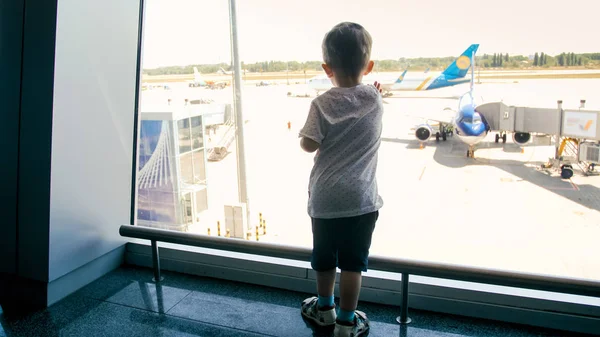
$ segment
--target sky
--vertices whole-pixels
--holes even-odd
[[[600,9],[600,0],[551,1],[547,0],[401,0],[366,1],[362,0],[237,0],[237,22],[240,59],[247,63],[269,60],[292,61],[321,60],[321,42],[324,34],[336,24],[343,21],[352,21],[362,24],[373,36],[372,60],[401,58],[458,56],[472,43],[480,43],[478,54],[508,53],[512,55],[531,55],[538,51],[554,55],[563,52],[600,52],[600,42],[597,15]],[[143,48],[143,68],[176,65],[230,63],[231,56],[228,0],[146,0]]]

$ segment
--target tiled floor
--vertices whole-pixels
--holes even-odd
[[[6,317],[0,310],[0,337],[31,336],[256,336],[332,336],[332,330],[315,329],[301,318],[299,308],[300,302],[309,295],[300,293],[180,274],[164,272],[165,279],[160,286],[151,282],[152,270],[134,267],[121,267],[58,303],[43,311],[22,318]],[[359,303],[360,309],[366,312],[372,322],[370,336],[408,336],[412,337],[435,336],[445,337],[474,336],[517,336],[521,337],[538,336],[575,336],[575,334],[526,327],[411,310],[410,315],[414,321],[403,330],[394,321],[400,309],[396,307]]]

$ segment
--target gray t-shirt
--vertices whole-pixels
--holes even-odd
[[[376,173],[382,126],[383,105],[380,93],[374,86],[361,84],[350,88],[334,87],[312,101],[305,125],[299,132],[299,136],[310,138],[321,145],[314,158],[314,165],[310,174],[308,212],[311,217],[327,219],[358,216],[379,210],[383,205],[383,201],[378,192]]]

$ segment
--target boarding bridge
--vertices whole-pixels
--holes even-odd
[[[185,99],[185,104],[171,104],[170,99],[166,105],[144,105],[139,115],[140,122],[139,126],[137,186],[138,190],[137,211],[138,224],[145,226],[180,231],[187,231],[190,225],[198,224],[203,213],[209,208],[207,168],[207,158],[211,150],[206,148],[207,130],[216,125],[222,125],[232,118],[230,105],[197,100],[191,102]]]
[[[229,148],[236,138],[236,131],[235,121],[231,112],[231,107],[229,104],[227,111],[230,113],[226,113],[227,118],[221,125],[223,128],[220,138],[217,142],[215,146],[210,147],[208,150],[208,157],[207,157],[209,161],[219,161],[223,159],[229,152]]]
[[[476,110],[486,119],[491,129],[500,133],[496,135],[496,142],[501,140],[506,143],[506,132],[513,133],[513,140],[520,145],[528,143],[533,139],[538,144],[550,145],[553,138],[556,147],[555,156],[543,167],[560,167],[562,178],[570,178],[573,174],[572,165],[577,165],[587,174],[594,173],[596,165],[600,163],[600,111],[590,110],[584,110],[585,102],[582,99],[580,109],[563,109],[562,101],[558,101],[557,108],[542,108],[509,106],[501,102],[495,102],[487,103],[477,106]]]

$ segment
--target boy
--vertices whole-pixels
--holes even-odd
[[[379,85],[376,81],[374,86],[361,84],[362,76],[371,72],[374,64],[370,59],[372,40],[370,35],[361,25],[345,22],[337,25],[325,35],[322,45],[324,62],[322,66],[334,87],[312,101],[306,123],[299,133],[302,149],[310,153],[317,151],[310,176],[308,210],[312,220],[313,246],[311,265],[317,274],[317,291],[319,296],[306,299],[302,304],[301,314],[321,326],[335,325],[334,336],[361,336],[369,330],[369,321],[364,313],[356,310],[361,284],[361,272],[366,271],[372,234],[383,202],[378,193],[376,178],[377,158],[382,127],[383,108]],[[340,307],[337,316],[333,297],[337,267],[341,268],[340,289]]]

